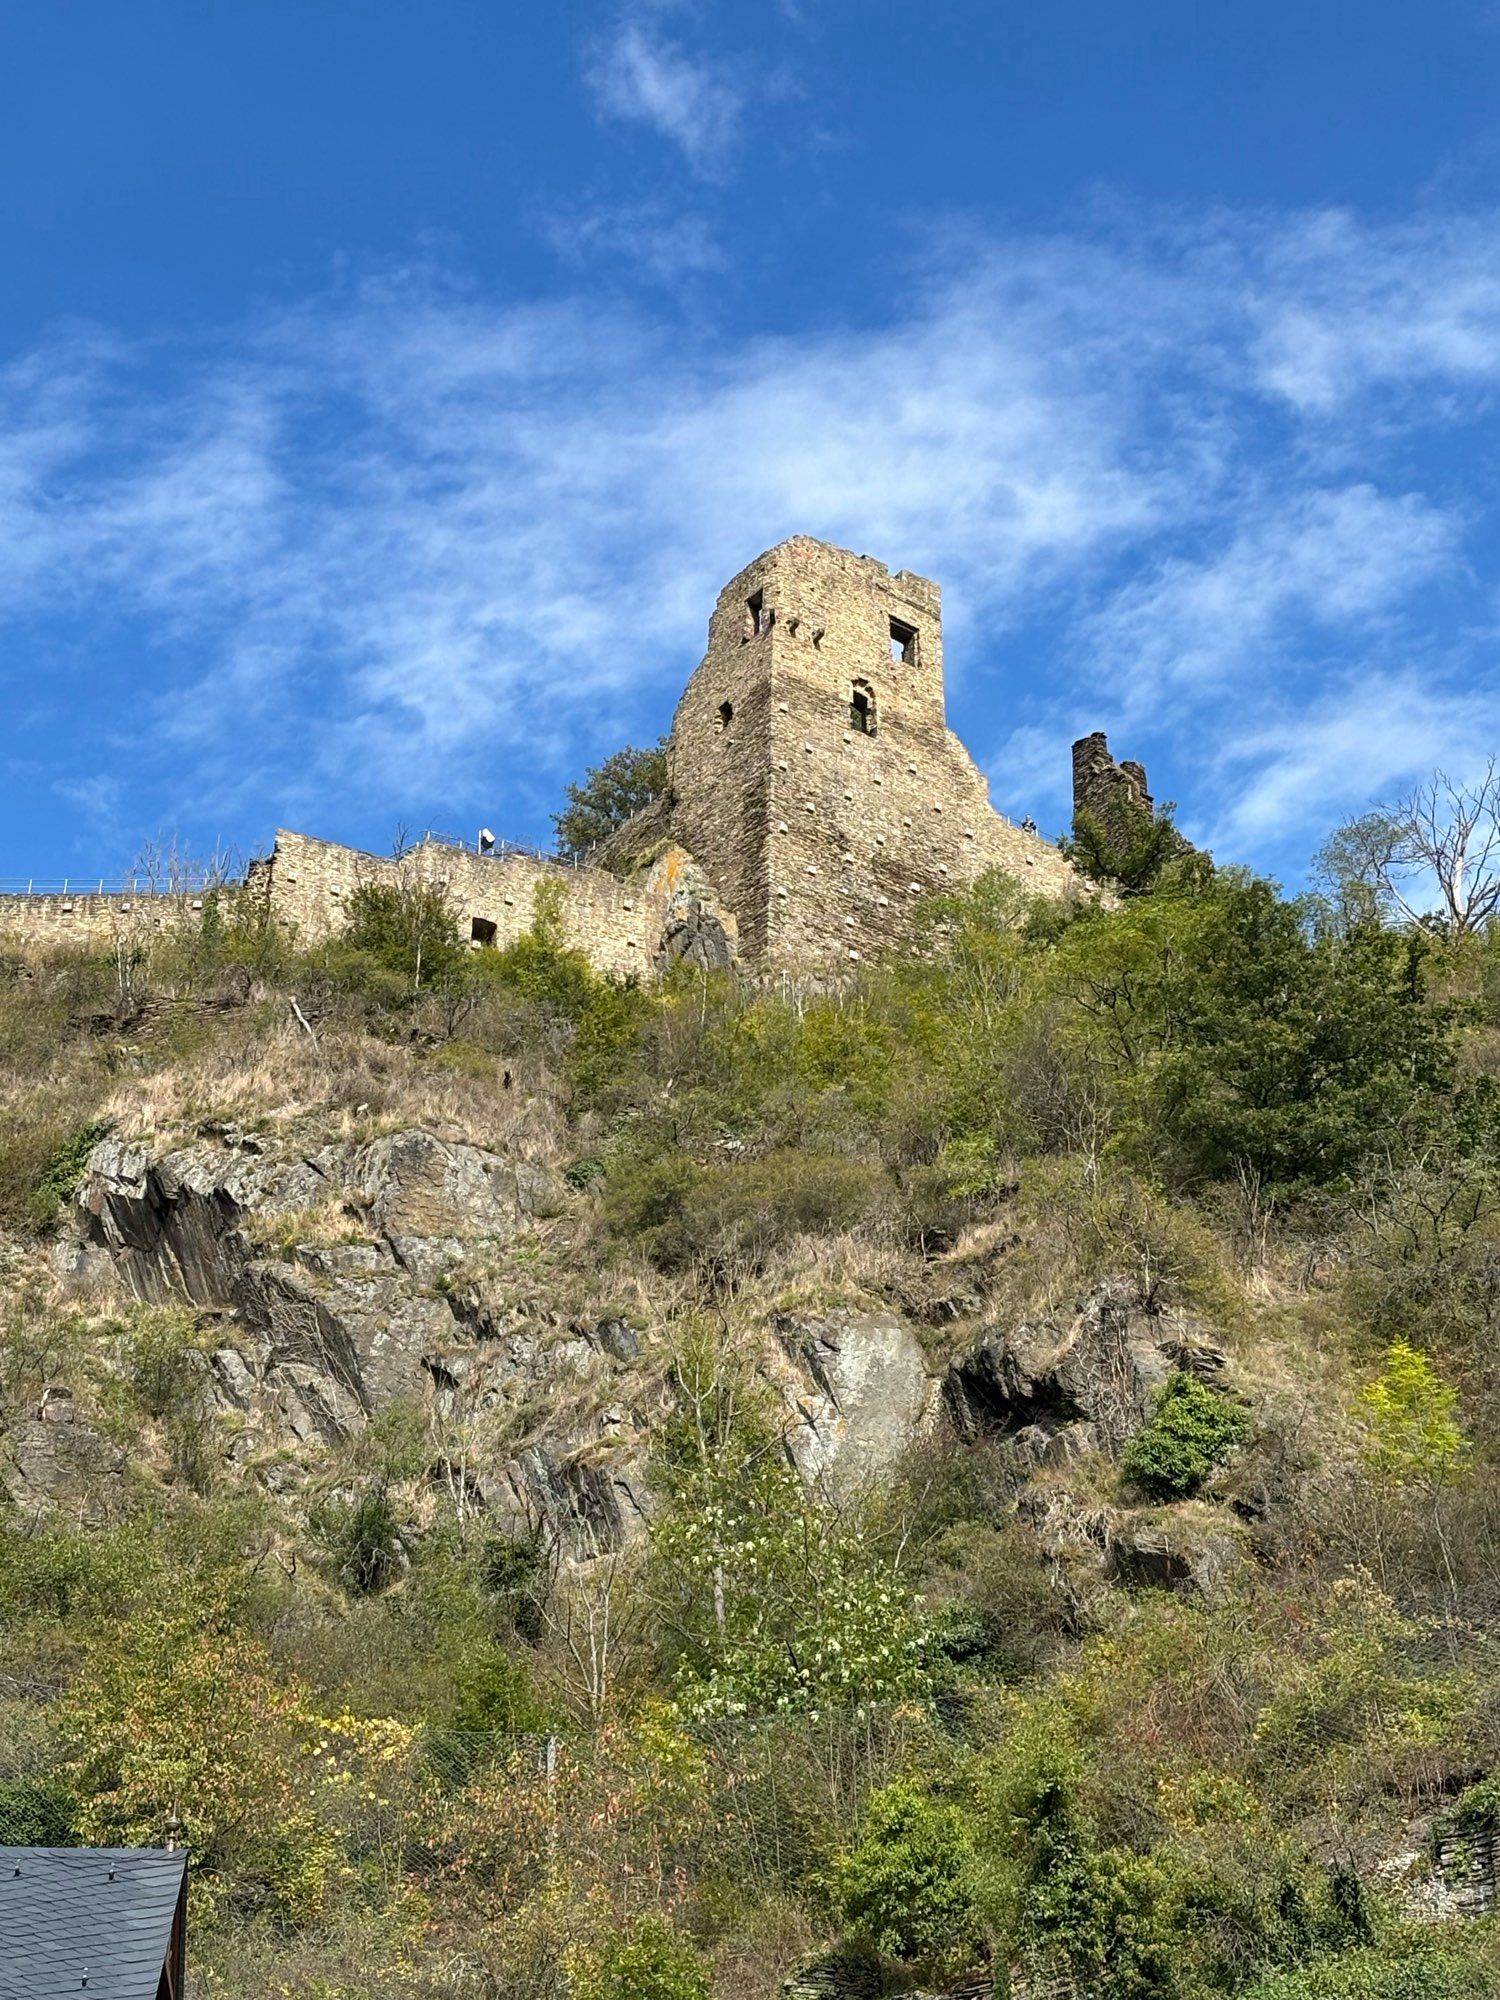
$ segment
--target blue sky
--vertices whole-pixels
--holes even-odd
[[[1001,809],[1062,827],[1071,737],[1101,726],[1215,850],[1296,880],[1329,825],[1438,765],[1458,775],[1500,748],[1496,535],[1500,520],[1500,4],[1034,2],[741,0],[521,7],[488,0],[4,0],[0,18],[0,878],[116,877],[147,840],[262,850],[278,822],[384,849],[397,825],[544,837],[564,781],[617,746],[665,729],[721,582],[783,534],[813,532],[944,583],[951,719],[984,765]]]

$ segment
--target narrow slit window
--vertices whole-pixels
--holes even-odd
[[[726,700],[719,705],[718,711],[719,729],[726,730],[732,721],[734,712],[733,705],[730,701]]]
[[[909,665],[918,664],[918,636],[915,628],[893,618],[889,623],[890,656],[893,661]]]
[[[478,947],[493,947],[497,941],[497,926],[495,921],[477,916],[471,919],[471,942]]]
[[[856,683],[851,692],[849,710],[850,727],[853,732],[869,735],[874,735],[876,724],[876,710],[873,690],[863,683]]]
[[[756,591],[747,599],[744,638],[748,640],[762,635],[769,629],[770,617],[764,606],[764,591]]]

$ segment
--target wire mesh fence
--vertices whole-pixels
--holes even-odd
[[[931,1711],[913,1707],[736,1721],[686,1731],[664,1721],[569,1735],[436,1727],[413,1731],[387,1724],[336,1726],[303,1744],[295,1796],[296,1814],[316,1820],[353,1863],[395,1879],[417,1876],[471,1884],[506,1902],[535,1888],[548,1874],[633,1883],[640,1897],[665,1897],[682,1878],[708,1873],[768,1892],[801,1881],[856,1815],[866,1792],[939,1746],[944,1727]],[[0,1742],[0,1845],[69,1845],[84,1837],[65,1748],[40,1721]],[[195,1800],[162,1797],[159,1819],[179,1810],[192,1850]]]

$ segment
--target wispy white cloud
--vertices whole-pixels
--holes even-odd
[[[710,175],[721,168],[734,145],[747,100],[744,85],[733,69],[720,59],[693,51],[666,30],[659,4],[630,6],[589,50],[584,77],[603,115],[645,125],[679,148],[693,170]]]
[[[727,260],[706,215],[672,210],[657,202],[594,205],[551,213],[541,218],[539,230],[563,262],[577,267],[600,260],[618,260],[667,285],[724,270]]]
[[[1098,675],[1123,692],[1126,711],[1187,691],[1201,693],[1256,671],[1276,675],[1279,662],[1302,657],[1301,634],[1314,634],[1313,657],[1328,634],[1364,636],[1416,589],[1456,559],[1463,518],[1412,493],[1389,494],[1363,482],[1332,490],[1286,491],[1285,487],[1226,501],[1233,532],[1226,543],[1190,557],[1173,553],[1124,586],[1088,623]]]
[[[1205,836],[1227,854],[1258,851],[1290,834],[1314,842],[1338,819],[1398,790],[1414,776],[1441,766],[1458,775],[1482,768],[1500,735],[1500,688],[1494,680],[1449,688],[1411,670],[1396,668],[1339,677],[1306,704],[1283,706],[1280,712],[1225,735],[1211,764],[1225,791],[1222,809],[1202,815]]]
[[[1432,217],[1397,225],[1373,226],[1340,209],[1310,215],[1263,235],[1246,275],[1250,316],[1256,330],[1252,359],[1265,387],[1308,413],[1329,414],[1362,392],[1381,387],[1440,394],[1493,385],[1500,372],[1500,226],[1495,217]]]
[[[151,704],[151,741],[170,740],[168,779],[338,829],[363,801],[414,814],[436,799],[468,799],[508,826],[534,818],[564,773],[665,712],[696,656],[717,587],[757,551],[789,532],[815,533],[940,577],[948,600],[950,683],[1006,807],[1058,819],[1070,732],[1120,724],[1192,822],[1261,849],[1319,802],[1388,786],[1466,737],[1500,739],[1488,606],[1469,553],[1500,502],[1478,453],[1458,505],[1443,463],[1425,477],[1421,439],[1459,410],[1481,423],[1500,362],[1483,335],[1489,233],[1479,224],[1394,227],[1219,217],[1191,232],[978,244],[910,289],[911,305],[881,326],[737,340],[586,297],[547,303],[486,300],[428,273],[392,277],[223,334],[212,348],[141,350],[75,335],[0,372],[0,614],[69,618],[96,632],[122,616],[146,622],[155,670],[104,647],[88,665],[90,706],[126,717]],[[1420,341],[1376,343],[1371,270],[1390,291],[1441,275],[1449,302]],[[1289,334],[1295,314],[1318,316],[1320,360]]]

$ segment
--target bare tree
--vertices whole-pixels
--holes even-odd
[[[554,1578],[543,1615],[565,1693],[596,1730],[602,1725],[644,1629],[646,1607],[639,1591],[633,1587],[633,1565],[617,1551],[583,1562],[566,1562],[559,1551],[553,1550]]]
[[[1319,854],[1319,876],[1346,918],[1397,916],[1428,934],[1461,939],[1485,929],[1500,907],[1500,768],[1492,757],[1479,778],[1465,785],[1439,771],[1404,797],[1341,826]]]

